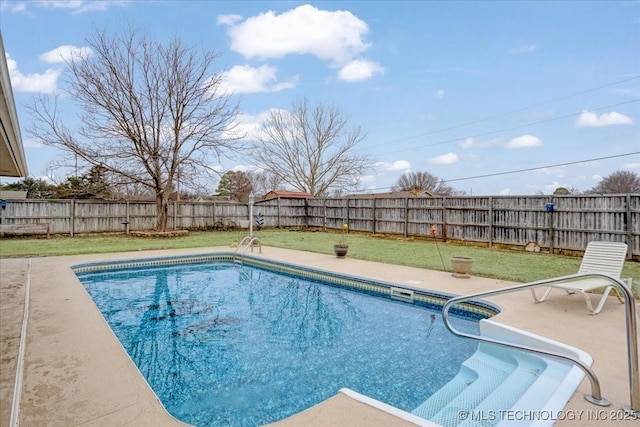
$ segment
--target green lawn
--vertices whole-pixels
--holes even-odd
[[[522,282],[526,282],[575,273],[581,261],[581,257],[536,253],[514,250],[492,249],[470,245],[450,244],[428,240],[413,241],[399,238],[383,238],[353,234],[346,236],[350,247],[348,257],[365,260],[436,270],[450,271],[449,256],[464,256],[474,258],[472,275]],[[236,231],[203,231],[191,232],[188,236],[171,238],[140,238],[121,235],[106,235],[77,237],[27,238],[0,238],[0,257],[48,256],[118,252],[161,249],[193,248],[215,246],[231,246],[245,235]],[[257,233],[263,245],[327,254],[333,254],[333,244],[342,237],[337,233],[287,230],[263,230]],[[640,280],[640,262],[626,261],[622,277],[633,277],[636,281]]]

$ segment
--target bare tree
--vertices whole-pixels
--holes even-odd
[[[640,175],[629,171],[616,171],[604,178],[593,188],[586,193],[610,194],[633,193],[640,193]]]
[[[245,172],[247,176],[251,182],[254,194],[258,197],[262,197],[272,190],[276,190],[281,189],[282,183],[281,179],[277,176],[271,173],[265,171],[257,170],[249,170]]]
[[[304,98],[292,104],[292,111],[272,110],[259,135],[254,154],[261,168],[278,178],[283,183],[297,190],[311,193],[315,196],[323,195],[333,189],[357,188],[362,174],[373,164],[366,155],[355,153],[355,147],[367,136],[359,126],[349,127],[346,118],[336,106],[328,106],[320,103],[312,105]]]
[[[132,30],[127,33],[110,37],[103,32],[98,32],[87,39],[93,53],[68,61],[69,71],[67,75],[68,92],[82,111],[81,124],[75,134],[67,128],[60,116],[56,101],[43,96],[35,99],[30,109],[35,120],[28,132],[45,145],[57,147],[91,165],[97,165],[118,176],[121,184],[138,184],[150,189],[155,196],[158,212],[156,230],[166,230],[170,196],[174,190],[178,170],[184,184],[209,169],[211,155],[216,158],[238,147],[239,135],[233,135],[237,106],[230,105],[229,96],[220,93],[221,74],[216,74],[212,69],[218,54],[186,47],[176,38],[165,44],[151,40],[145,35],[139,36]]]
[[[457,192],[443,180],[427,172],[409,172],[399,177],[398,179],[392,188],[392,191],[427,191],[433,194],[443,196],[455,195]]]

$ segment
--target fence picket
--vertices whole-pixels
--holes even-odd
[[[350,231],[394,235],[405,237],[429,238],[431,225],[436,227],[436,237],[448,241],[466,241],[489,245],[524,246],[531,242],[550,250],[584,250],[590,240],[623,241],[628,243],[632,257],[640,257],[640,194],[616,194],[612,195],[449,197],[423,198],[350,198],[275,199],[257,202],[254,206],[254,214],[262,214],[265,227],[311,227],[340,230],[343,223],[348,222]],[[0,211],[0,223],[13,224],[44,222],[49,223],[51,233],[75,235],[88,233],[125,232],[127,223],[130,230],[147,230],[155,228],[156,214],[156,203],[147,201],[115,201],[26,199],[22,200],[8,200],[5,208]],[[249,210],[247,204],[233,203],[177,201],[170,206],[169,224],[174,228],[199,229],[213,229],[218,220],[230,220],[237,223],[248,218]]]

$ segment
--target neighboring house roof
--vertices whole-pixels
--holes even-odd
[[[197,202],[206,202],[227,203],[240,203],[236,200],[231,200],[230,197],[226,196],[209,196],[205,198],[206,197],[201,197],[201,196],[194,200]]]
[[[3,130],[0,134],[0,176],[21,177],[27,177],[28,173],[23,144],[20,131],[10,79],[2,37],[0,32],[0,126]]]
[[[263,198],[263,200],[268,200],[278,198],[305,198],[303,199],[313,198],[313,195],[311,193],[303,192],[290,191],[280,190],[272,190],[266,194]]]
[[[373,198],[377,199],[382,198],[427,198],[440,197],[425,190],[420,192],[408,191],[391,192],[381,193],[359,194],[348,195],[348,199],[369,199]]]
[[[3,190],[0,190],[0,199],[9,200],[20,200],[27,199],[27,191],[4,190]]]

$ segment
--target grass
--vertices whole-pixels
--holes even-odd
[[[462,256],[474,258],[472,275],[521,282],[527,282],[575,273],[581,262],[581,257],[500,249],[494,249],[469,245],[452,244],[433,241],[384,238],[364,235],[350,234],[346,239],[350,247],[348,257],[358,259],[435,270],[450,271],[449,256]],[[83,254],[123,252],[149,250],[193,248],[219,246],[230,247],[246,234],[235,231],[202,231],[190,232],[188,236],[171,238],[139,238],[122,235],[97,235],[74,237],[55,236],[49,239],[35,238],[5,238],[0,240],[0,257],[58,256]],[[333,246],[340,238],[339,234],[319,231],[263,230],[257,233],[263,245],[333,255]],[[640,262],[626,261],[622,277],[632,277],[637,281],[640,277]]]

